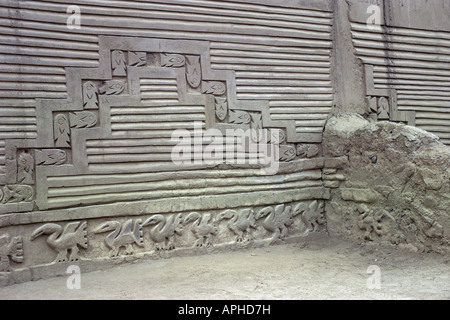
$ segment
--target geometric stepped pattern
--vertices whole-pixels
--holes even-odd
[[[365,66],[366,76],[367,95],[373,112],[378,114],[380,120],[388,120],[406,122],[437,135],[443,143],[450,145],[450,33],[442,31],[437,32],[410,28],[391,27],[383,26],[377,29],[370,29],[363,23],[351,22],[353,41],[357,54]]]
[[[281,160],[289,161],[296,157],[296,142],[321,143],[321,133],[296,133],[295,121],[271,119],[268,100],[238,100],[236,92],[236,79],[233,71],[211,69],[209,41],[169,40],[148,38],[99,36],[99,68],[66,68],[68,99],[47,99],[37,100],[36,110],[37,124],[37,139],[6,140],[5,148],[6,154],[5,171],[0,176],[0,183],[5,184],[2,212],[33,211],[32,198],[40,210],[86,204],[97,204],[95,188],[99,191],[106,189],[105,178],[108,174],[115,176],[163,171],[170,171],[173,176],[180,170],[209,169],[204,165],[174,167],[170,157],[171,148],[170,137],[174,129],[191,130],[193,121],[201,122],[203,129],[216,128],[224,132],[228,129],[281,129],[280,150]],[[87,180],[93,181],[89,189],[79,183]],[[141,196],[130,194],[126,200],[136,200]],[[119,187],[113,189],[111,196],[121,192]],[[131,189],[137,192],[142,190],[133,185]]]

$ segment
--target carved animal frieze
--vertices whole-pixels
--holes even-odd
[[[255,216],[256,220],[264,219],[262,225],[267,231],[273,234],[272,238],[272,242],[279,240],[283,240],[287,238],[289,232],[289,228],[293,223],[293,218],[294,218],[291,206],[286,206],[285,204],[281,204],[276,206],[269,206],[262,209]]]
[[[144,247],[142,225],[142,220],[137,218],[134,224],[132,219],[129,219],[123,224],[117,221],[109,221],[103,224],[94,231],[95,234],[110,232],[107,236],[104,241],[106,246],[110,249],[110,257],[114,258],[119,256],[121,246],[125,248],[125,255],[132,255],[134,252],[133,246],[134,244],[140,247]]]
[[[33,175],[34,169],[34,160],[33,156],[29,153],[25,151],[24,151],[22,152],[21,152],[18,158],[17,181],[18,184],[33,185],[34,183]]]
[[[198,212],[195,212],[188,214],[184,221],[184,225],[191,224],[191,231],[197,239],[194,244],[194,247],[209,247],[213,245],[213,238],[218,232],[217,227],[212,218],[211,214],[207,213],[202,215]]]
[[[36,165],[41,166],[56,165],[60,165],[64,164],[67,160],[67,155],[66,151],[59,149],[44,149],[40,150],[35,150],[36,164]]]
[[[18,236],[17,237],[13,237],[8,234],[3,234],[5,235],[0,236],[0,272],[11,272],[11,261],[18,263],[22,263],[24,259],[23,245],[23,241],[22,237]]]
[[[374,241],[374,235],[381,237],[387,234],[388,230],[388,226],[387,221],[396,221],[387,211],[382,209],[374,210],[369,209],[366,205],[360,205],[357,209],[359,215],[357,224],[358,228],[365,232],[364,235],[365,240]]]
[[[304,202],[302,202],[296,205],[293,210],[293,215],[295,216],[301,214],[302,223],[303,222],[307,228],[307,232],[314,232],[319,231],[320,227],[325,224],[324,207],[324,202],[322,201],[315,200],[308,204]]]
[[[33,200],[34,196],[34,190],[32,186],[26,185],[7,185],[2,188],[2,190],[3,196],[1,202],[4,203],[11,203],[30,202]]]
[[[156,251],[165,250],[171,250],[175,249],[175,235],[182,235],[183,231],[183,219],[182,214],[166,216],[158,214],[151,217],[144,222],[143,227],[149,226],[153,226],[150,230],[150,237],[155,244]]]
[[[37,238],[43,235],[48,235],[46,241],[49,247],[56,251],[58,253],[54,262],[79,261],[79,247],[86,249],[88,248],[87,231],[87,221],[82,222],[68,222],[64,228],[58,224],[52,223],[45,224],[34,231],[31,236],[31,241],[33,241]],[[69,250],[71,255],[68,257]]]
[[[227,210],[220,213],[216,218],[216,222],[219,223],[223,220],[229,220],[227,224],[228,229],[232,231],[237,238],[235,242],[254,241],[253,230],[257,228],[256,220],[255,218],[253,209],[244,209],[239,211],[235,210]]]

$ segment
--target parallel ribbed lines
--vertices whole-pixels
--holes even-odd
[[[185,1],[173,0],[169,3],[165,1],[156,1],[150,0],[144,1],[103,1],[79,0],[76,4],[81,6],[83,12],[92,15],[118,16],[118,18],[152,18],[166,20],[170,20],[193,22],[204,21],[215,23],[254,25],[264,25],[281,28],[289,28],[296,29],[295,25],[299,25],[303,29],[321,31],[325,29],[322,25],[329,23],[331,13],[300,9],[282,8],[275,5],[269,6],[240,3],[228,3],[208,1]],[[28,10],[47,11],[47,14],[65,12],[68,5],[72,5],[71,1],[57,0],[45,0],[37,4],[33,1],[21,1],[21,7]]]
[[[0,45],[3,49],[1,59],[10,66],[73,67],[98,67],[97,34],[211,41],[211,62],[214,69],[236,70],[238,99],[264,99],[274,102],[273,114],[276,119],[288,119],[290,115],[277,108],[277,101],[296,101],[298,110],[304,107],[315,108],[320,101],[320,108],[327,108],[332,100],[333,89],[330,80],[330,62],[332,13],[315,10],[288,8],[275,5],[265,5],[234,2],[221,2],[200,0],[146,1],[76,1],[82,12],[82,28],[78,30],[68,30],[66,25],[67,17],[66,8],[74,2],[63,0],[9,2],[0,6]],[[22,76],[22,84],[15,87],[3,83],[14,77],[0,77],[0,91],[3,96],[17,96],[29,98],[66,98],[63,78],[59,76],[50,81],[51,75],[43,73],[36,76],[43,81],[38,82]],[[171,105],[177,103],[176,91],[172,84],[162,86],[140,83],[144,101]],[[314,122],[298,122],[297,132],[321,132],[323,118],[320,114]],[[41,90],[35,90],[39,84]]]
[[[176,79],[141,79],[140,81],[141,99],[143,103],[163,104],[169,105],[178,103],[178,92],[177,83]]]
[[[111,125],[113,137],[138,137],[142,134],[149,134],[149,136],[160,135],[159,131],[167,131],[166,137],[170,137],[173,130],[178,129],[185,129],[192,128],[194,121],[199,121],[204,123],[205,119],[205,106],[177,106],[172,107],[168,106],[155,107],[157,106],[127,108],[111,107]],[[154,134],[150,133],[155,130]]]
[[[321,170],[311,170],[292,174],[267,177],[254,177],[255,170],[227,170],[225,175],[217,171],[203,170],[198,171],[171,173],[166,172],[160,173],[127,174],[80,176],[48,178],[49,190],[49,208],[58,208],[79,205],[90,205],[107,202],[119,202],[140,199],[138,200],[160,199],[184,196],[185,197],[194,197],[205,195],[238,194],[270,190],[282,190],[321,187]]]
[[[6,159],[5,155],[6,151],[5,146],[5,140],[0,140],[0,166],[1,166],[5,165]]]
[[[211,60],[212,68],[234,70],[236,75],[237,94],[238,98],[247,100],[260,99],[269,100],[272,119],[277,120],[296,120],[296,132],[301,133],[321,133],[326,117],[323,112],[329,112],[333,98],[333,90],[330,75],[331,35],[329,27],[332,23],[330,15],[326,16],[322,13],[310,11],[311,15],[316,14],[321,19],[313,23],[321,25],[326,34],[319,37],[314,36],[307,40],[300,38],[290,45],[274,41],[237,43],[211,41]],[[309,28],[304,25],[297,25],[297,29]]]
[[[111,107],[111,127],[113,140],[88,140],[87,145],[88,162],[92,165],[105,165],[106,169],[110,163],[122,163],[131,164],[132,168],[138,170],[134,163],[146,163],[159,162],[172,164],[171,154],[174,144],[169,141],[175,129],[188,129],[193,130],[193,123],[198,122],[202,124],[200,128],[204,128],[205,119],[205,106],[182,106],[178,105],[170,106],[171,93],[173,101],[177,103],[176,80],[157,80],[143,79],[141,83],[141,93],[146,102],[151,101],[153,105],[137,107]],[[158,102],[163,104],[160,106],[154,106]]]
[[[330,44],[322,41],[316,42],[311,39],[307,45],[299,44],[289,47],[258,44],[254,45],[232,44],[216,42],[211,42],[211,59],[213,68],[235,70],[238,99],[265,99],[270,101],[272,120],[296,120],[296,132],[301,133],[322,132],[326,117],[322,112],[329,112],[333,98],[333,91],[330,76]]]
[[[374,75],[375,89],[397,89],[399,110],[411,110],[416,111],[416,123],[417,127],[427,130],[439,136],[444,143],[450,144],[450,32],[436,32],[412,29],[398,28],[386,28],[386,35],[373,31],[368,30],[366,26],[358,23],[352,23],[354,43],[359,56],[365,64],[370,64],[374,66]]]
[[[36,122],[34,100],[9,99],[5,98],[6,99],[0,99],[0,141],[7,139],[15,139],[36,138],[37,125]],[[2,154],[2,150],[0,148],[0,158]],[[2,164],[2,159],[0,159],[0,164]]]

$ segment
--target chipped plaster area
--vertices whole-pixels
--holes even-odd
[[[337,188],[333,189],[332,196],[326,207],[328,229],[331,235],[345,236],[350,239],[361,240],[393,246],[402,247],[421,252],[433,251],[447,254],[450,249],[450,196],[450,148],[442,144],[435,135],[413,127],[389,122],[371,122],[358,115],[352,114],[344,114],[331,117],[326,127],[324,135],[325,153],[335,156],[341,155],[349,158],[341,173],[346,179]]]

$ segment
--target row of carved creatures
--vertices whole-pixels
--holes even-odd
[[[253,232],[261,227],[271,234],[271,242],[287,239],[289,232],[289,227],[293,225],[295,217],[300,215],[306,229],[305,233],[319,231],[325,220],[323,213],[324,206],[323,201],[315,201],[309,202],[302,202],[291,205],[283,204],[265,207],[256,212],[252,209],[226,210],[213,217],[210,213],[193,212],[188,214],[172,214],[166,215],[158,214],[151,216],[144,221],[140,218],[127,220],[124,224],[118,221],[106,221],[94,229],[94,234],[101,234],[108,233],[103,242],[110,251],[110,257],[119,257],[121,248],[125,248],[125,255],[133,255],[135,246],[144,247],[144,228],[149,226],[149,235],[155,246],[155,251],[175,250],[175,237],[183,235],[187,229],[195,238],[193,247],[196,248],[213,246],[214,238],[219,232],[219,227],[224,226],[236,237],[235,243],[249,242],[254,240]],[[30,240],[33,241],[41,236],[47,235],[46,244],[58,253],[55,262],[78,261],[80,248],[88,249],[87,221],[68,222],[64,227],[55,223],[48,223],[37,228],[32,234]],[[0,247],[0,258],[4,260],[17,255],[17,249],[12,245],[12,241],[5,241],[4,245]],[[23,259],[23,251],[21,251],[21,259],[12,260],[20,263]],[[15,250],[6,250],[11,247]]]

